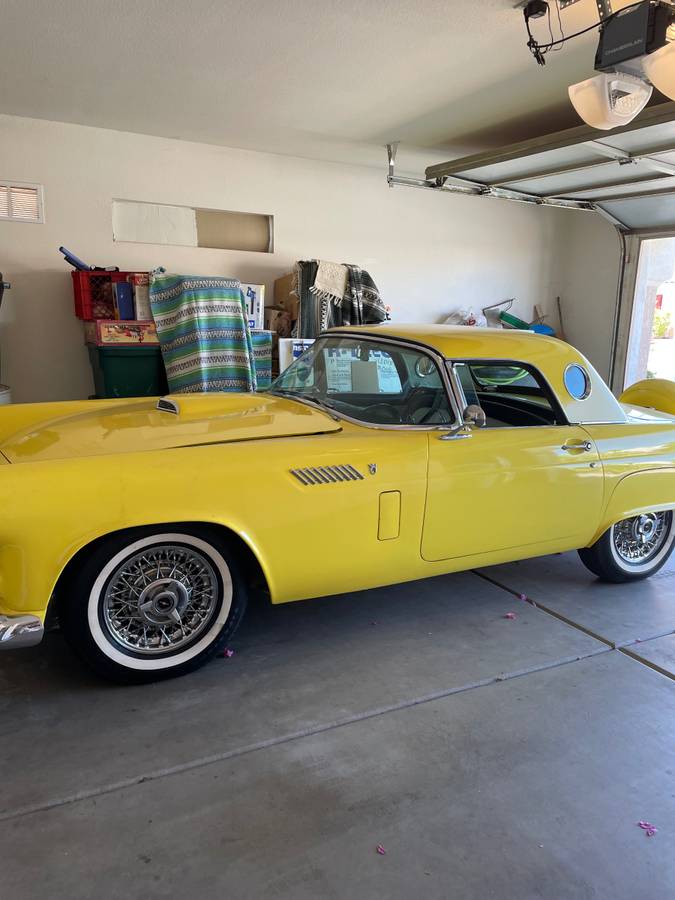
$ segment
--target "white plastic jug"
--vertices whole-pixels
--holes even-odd
[[[0,384],[0,406],[11,403],[11,393],[9,387],[4,385]]]

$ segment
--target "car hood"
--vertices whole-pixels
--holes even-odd
[[[319,434],[340,431],[340,424],[328,414],[297,401],[264,394],[190,394],[164,398],[166,409],[159,409],[157,399],[74,402],[7,406],[0,413],[0,453],[11,463],[33,462],[109,454],[159,450],[208,444]]]

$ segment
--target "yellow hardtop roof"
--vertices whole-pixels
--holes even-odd
[[[556,395],[570,423],[626,422],[626,415],[599,374],[577,349],[559,339],[523,330],[422,324],[398,324],[389,322],[374,326],[346,327],[332,329],[324,334],[337,337],[349,334],[416,342],[429,348],[449,360],[490,360],[531,364],[543,374]],[[579,400],[570,395],[564,384],[564,373],[568,366],[575,363],[584,367],[590,376],[591,390],[587,398]]]
[[[483,328],[427,324],[401,324],[388,322],[375,326],[347,326],[330,330],[329,334],[337,334],[344,331],[368,333],[376,337],[398,338],[423,343],[448,359],[509,359],[534,362],[534,357],[540,358],[543,352],[556,357],[563,355],[576,360],[580,356],[571,346],[555,338],[517,329]]]

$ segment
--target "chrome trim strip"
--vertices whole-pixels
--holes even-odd
[[[338,480],[330,471],[327,467],[318,467],[319,472],[328,478],[329,481],[333,483],[337,482]]]
[[[26,648],[40,643],[44,634],[44,627],[42,622],[37,616],[25,614],[25,615],[12,616],[0,615],[0,649],[5,650]]]
[[[297,478],[300,482],[306,486],[312,484],[303,470],[292,469],[290,471],[293,476]]]

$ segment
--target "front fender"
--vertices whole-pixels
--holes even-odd
[[[675,468],[661,468],[647,470],[627,475],[619,481],[609,499],[603,515],[602,523],[590,544],[595,543],[608,528],[620,521],[647,512],[656,512],[675,508]]]

